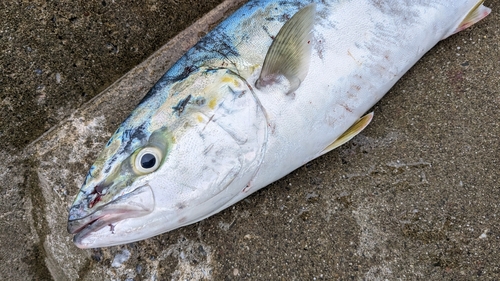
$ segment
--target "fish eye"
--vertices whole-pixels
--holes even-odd
[[[141,150],[136,156],[134,166],[134,170],[139,174],[145,174],[153,172],[158,168],[161,161],[161,152],[159,149],[152,147],[146,147]]]
[[[149,153],[146,153],[142,155],[140,162],[141,167],[144,169],[149,169],[155,166],[156,162],[156,158],[153,154]]]

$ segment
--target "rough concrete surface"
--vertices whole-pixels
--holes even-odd
[[[219,2],[135,1],[70,2],[10,1],[0,3],[0,71],[0,144],[0,175],[2,202],[0,206],[1,280],[306,280],[359,279],[500,280],[500,190],[498,165],[500,156],[498,109],[500,105],[500,0],[487,0],[485,4],[493,9],[492,14],[480,23],[441,42],[417,63],[374,108],[375,118],[368,128],[346,145],[298,169],[286,177],[224,211],[203,221],[147,240],[120,246],[89,250],[76,249],[66,231],[67,210],[92,162],[114,130],[170,64],[222,17],[241,2],[228,0],[209,13]],[[205,14],[202,19],[162,47],[171,37]]]

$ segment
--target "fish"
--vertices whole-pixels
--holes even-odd
[[[412,66],[438,42],[470,26],[487,16],[492,11],[477,0],[329,0],[323,1],[301,0],[251,0],[206,35],[163,75],[111,137],[89,171],[69,211],[67,228],[78,248],[104,247],[129,243],[149,238],[210,217],[284,176],[308,162],[344,144],[362,131],[373,120],[373,112],[367,113]]]

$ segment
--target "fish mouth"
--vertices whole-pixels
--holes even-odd
[[[155,207],[154,195],[150,186],[148,185],[144,185],[120,197],[105,205],[101,206],[87,216],[75,219],[69,219],[67,229],[70,234],[75,234],[73,241],[80,248],[85,248],[88,246],[83,243],[85,238],[107,226],[110,226],[110,232],[114,233],[114,224],[125,219],[141,217],[151,213]]]

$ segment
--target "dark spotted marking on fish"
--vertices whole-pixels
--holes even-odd
[[[141,141],[147,140],[145,131],[147,126],[148,126],[147,121],[146,121],[136,128],[131,128],[124,131],[122,137],[122,146],[123,148],[118,151],[114,154],[117,155],[124,152],[125,151],[130,151],[132,146],[132,143],[134,140]],[[113,162],[109,162],[110,167],[112,163]]]
[[[115,230],[115,225],[111,224],[108,224],[109,228],[110,226],[110,231],[111,231],[113,235]]]
[[[191,94],[184,99],[180,100],[178,104],[172,108],[176,114],[176,111],[179,117],[181,114],[185,109],[185,108],[189,102],[192,96]]]

